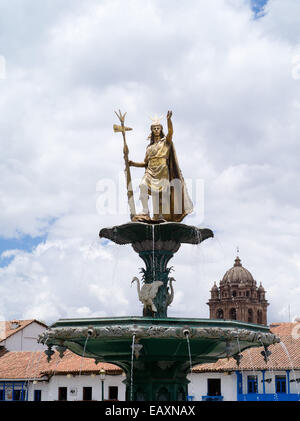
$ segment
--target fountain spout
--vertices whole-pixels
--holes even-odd
[[[264,349],[265,350],[261,351],[261,355],[262,355],[266,364],[267,364],[269,360],[269,356],[271,355],[271,351],[268,350],[268,346],[265,346],[264,344]]]

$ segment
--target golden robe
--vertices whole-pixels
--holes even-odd
[[[146,168],[145,173],[141,182],[148,187],[148,194],[151,194],[151,190],[156,192],[160,192],[164,190],[168,187],[169,181],[169,175],[168,162],[170,151],[170,146],[165,137],[158,142],[148,146],[145,157]]]
[[[165,221],[180,222],[185,216],[193,211],[193,204],[188,194],[184,180],[178,162],[174,145],[172,141],[167,141],[166,136],[158,142],[148,146],[145,157],[146,170],[140,185],[145,186],[148,190],[148,194],[151,194],[151,190],[154,192],[164,192],[169,191],[170,197],[170,214],[163,214]],[[170,184],[172,187],[170,190]]]

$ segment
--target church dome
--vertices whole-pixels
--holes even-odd
[[[246,283],[248,282],[255,283],[251,273],[246,269],[242,266],[240,258],[238,256],[235,260],[234,266],[227,271],[223,277],[222,281],[221,282],[222,284],[233,283]]]

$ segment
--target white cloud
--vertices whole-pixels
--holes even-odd
[[[2,257],[15,257],[7,267],[0,269],[0,312],[10,317],[40,317],[49,321],[61,317],[85,317],[89,315],[109,315],[142,314],[135,288],[130,289],[130,281],[143,264],[130,247],[102,246],[98,239],[99,228],[128,221],[129,216],[98,215],[96,211],[96,183],[102,176],[116,180],[123,169],[122,140],[111,128],[116,121],[113,110],[119,108],[128,112],[127,123],[135,129],[128,134],[130,157],[137,161],[143,159],[150,124],[149,115],[173,109],[176,149],[185,178],[203,178],[205,182],[205,220],[203,224],[215,230],[215,238],[198,247],[183,246],[174,258],[175,274],[175,299],[169,314],[175,316],[207,317],[209,289],[233,263],[236,246],[240,246],[242,261],[257,280],[263,282],[270,302],[269,321],[282,319],[288,303],[299,315],[298,260],[296,254],[300,229],[299,220],[299,80],[293,78],[293,59],[299,40],[297,0],[269,1],[266,16],[255,22],[247,2],[222,0],[179,2],[121,0],[73,2],[44,1],[42,6],[30,0],[15,15],[15,1],[3,2],[4,50],[0,52],[6,59],[6,80],[0,80],[1,143],[0,176],[0,235],[8,237],[24,233],[34,236],[48,233],[48,240],[31,252],[6,252]],[[186,219],[187,223],[198,224],[197,215]],[[135,169],[132,176],[141,178],[142,170]]]

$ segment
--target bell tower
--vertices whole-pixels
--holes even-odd
[[[228,270],[217,287],[216,281],[210,291],[211,296],[208,302],[210,313],[210,319],[216,319],[235,320],[258,324],[267,325],[267,307],[269,304],[265,297],[265,290],[260,282],[259,288],[252,275],[247,269],[243,267],[239,256],[237,256],[234,263],[233,267]]]

